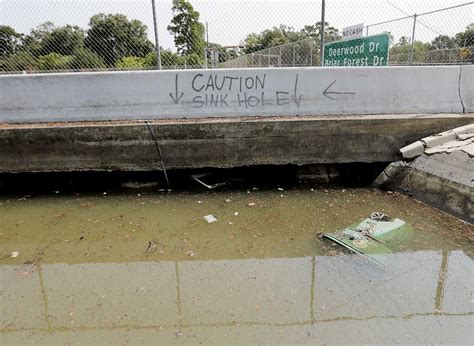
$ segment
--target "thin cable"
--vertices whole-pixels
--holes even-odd
[[[417,17],[442,11],[465,6],[474,4],[474,2],[471,1],[471,2],[454,6],[444,8],[435,10],[428,12],[417,14]],[[368,25],[369,27],[376,26],[389,23],[406,19],[414,17],[412,16],[414,15],[409,15],[407,16],[389,20],[372,24]]]
[[[392,3],[388,0],[385,0],[387,3],[396,9],[400,12],[406,15],[408,15],[410,14],[399,7]],[[439,35],[443,35],[441,33],[430,27],[426,24],[422,22],[422,21],[418,19],[418,23],[435,33]],[[417,16],[419,16],[418,14]]]
[[[169,179],[168,178],[164,163],[162,154],[161,149],[157,141],[155,134],[153,130],[147,121],[144,121],[151,135],[153,140],[154,140],[155,146],[158,152],[161,163],[165,178],[168,188],[170,187]]]

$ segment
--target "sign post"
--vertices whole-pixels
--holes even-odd
[[[334,42],[328,43],[324,46],[324,66],[388,66],[389,34],[382,34],[372,36]]]

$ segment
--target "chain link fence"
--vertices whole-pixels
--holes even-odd
[[[321,21],[322,1],[224,0],[219,1],[181,0],[0,0],[0,73],[20,73],[117,70],[274,67],[321,66],[321,33],[324,32],[324,43],[341,41],[343,28],[363,22],[363,36],[386,33],[390,36],[389,65],[430,64],[461,64],[474,63],[474,2],[443,0],[426,1],[422,0],[327,0],[325,6],[325,21]]]

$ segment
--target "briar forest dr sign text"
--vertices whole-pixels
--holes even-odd
[[[324,47],[324,66],[388,66],[389,34],[382,34],[372,36],[365,37],[328,43]]]

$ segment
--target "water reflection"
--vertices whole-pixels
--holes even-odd
[[[93,329],[94,334],[109,330],[131,332],[149,329],[174,331],[176,337],[201,328],[227,329],[231,327],[296,327],[303,328],[341,321],[357,323],[374,319],[391,322],[430,317],[439,323],[440,319],[453,317],[461,340],[471,334],[464,334],[459,327],[472,325],[474,285],[474,262],[461,251],[419,251],[389,255],[386,268],[382,268],[355,256],[319,256],[309,257],[200,261],[174,261],[117,263],[1,265],[2,310],[1,325],[3,338],[10,341],[25,331],[31,336],[52,333],[87,333]]]
[[[301,188],[287,191],[226,191],[221,193],[77,196],[40,197],[12,199],[0,198],[0,344],[33,342],[40,343],[252,343],[386,343],[390,342],[447,343],[469,342],[473,327],[474,268],[473,263],[472,226],[403,196],[369,189],[317,190]],[[337,246],[316,236],[317,232],[330,232],[367,217],[374,209],[403,219],[415,229],[390,242],[394,252],[385,258],[386,267],[382,268],[358,256],[348,255]],[[202,217],[208,214],[215,215],[219,222],[208,224]],[[151,239],[158,244],[155,250],[145,253]]]

